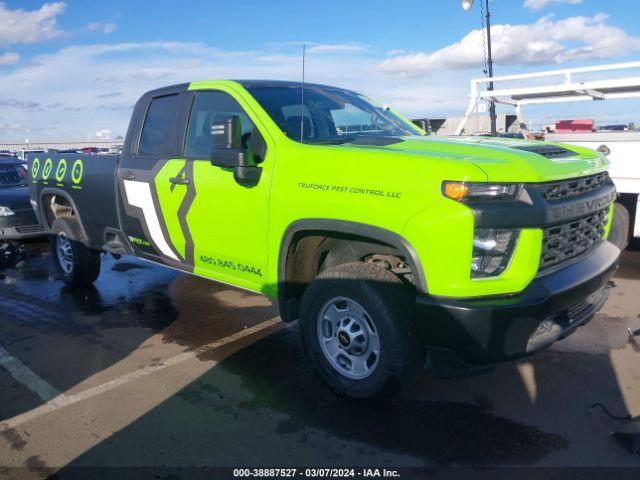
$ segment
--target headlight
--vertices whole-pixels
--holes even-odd
[[[522,184],[503,184],[456,182],[449,181],[445,181],[442,185],[442,192],[444,196],[457,201],[468,200],[486,201],[499,200],[512,200],[516,198],[521,189]]]
[[[473,256],[471,266],[471,278],[479,278],[496,276],[503,272],[508,266],[519,232],[518,230],[493,229],[476,229],[473,242]]]
[[[4,206],[0,206],[0,217],[6,217],[15,215],[15,211],[14,213],[9,207]]]

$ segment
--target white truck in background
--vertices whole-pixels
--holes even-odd
[[[455,133],[462,135],[470,116],[477,112],[481,103],[490,101],[513,106],[522,132],[526,136],[529,132],[522,115],[522,106],[529,105],[554,104],[564,102],[599,101],[621,99],[640,98],[640,61],[615,64],[539,72],[526,74],[479,78],[471,80],[470,103]],[[588,147],[606,154],[611,162],[610,175],[616,186],[619,195],[616,205],[614,222],[620,227],[618,245],[624,247],[633,239],[640,244],[640,131],[596,131],[580,133],[546,133],[544,140]],[[613,71],[627,71],[626,76],[610,78]]]
[[[619,195],[617,203],[624,207],[623,215],[627,215],[629,220],[629,239],[633,238],[640,239],[640,131],[618,131],[606,132],[571,133],[550,133],[545,136],[546,141],[560,142],[587,147],[607,154],[611,162],[610,175],[616,186]]]

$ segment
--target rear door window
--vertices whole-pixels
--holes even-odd
[[[173,153],[173,146],[175,127],[175,123],[179,108],[179,95],[175,94],[156,98],[151,101],[143,126],[140,138],[138,152],[139,156],[166,156]]]

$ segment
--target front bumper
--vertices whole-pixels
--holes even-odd
[[[40,225],[26,225],[18,227],[0,227],[0,240],[18,240],[38,237],[43,236],[45,232],[44,228]]]
[[[465,363],[474,365],[499,362],[532,354],[571,334],[577,327],[588,322],[603,305],[608,295],[607,283],[618,267],[619,250],[611,243],[604,241],[584,258],[554,273],[534,279],[528,287],[520,293],[506,297],[462,300],[419,295],[416,300],[416,305],[419,327],[427,342],[431,345],[453,351]]]

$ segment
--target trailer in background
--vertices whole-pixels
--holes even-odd
[[[471,115],[478,112],[479,106],[488,101],[514,106],[520,129],[526,136],[529,132],[523,117],[522,106],[529,105],[554,104],[564,102],[597,101],[636,98],[640,98],[640,61],[615,64],[538,72],[526,74],[480,78],[471,80],[470,102],[463,118],[457,128],[455,134],[462,135]],[[623,221],[628,217],[629,229],[628,240],[636,239],[640,242],[640,131],[625,131],[608,129],[607,131],[552,133],[545,133],[545,140],[588,147],[606,154],[611,162],[610,174],[620,195],[616,203],[617,213]],[[613,71],[627,71],[626,75],[613,78],[606,78]],[[493,84],[494,88],[489,90],[489,84]],[[503,84],[510,84],[503,88]]]
[[[629,223],[630,237],[640,239],[640,131],[603,131],[601,132],[577,133],[550,133],[545,136],[545,140],[583,146],[606,154],[611,162],[610,174],[619,193],[618,203],[624,207],[629,217]]]

